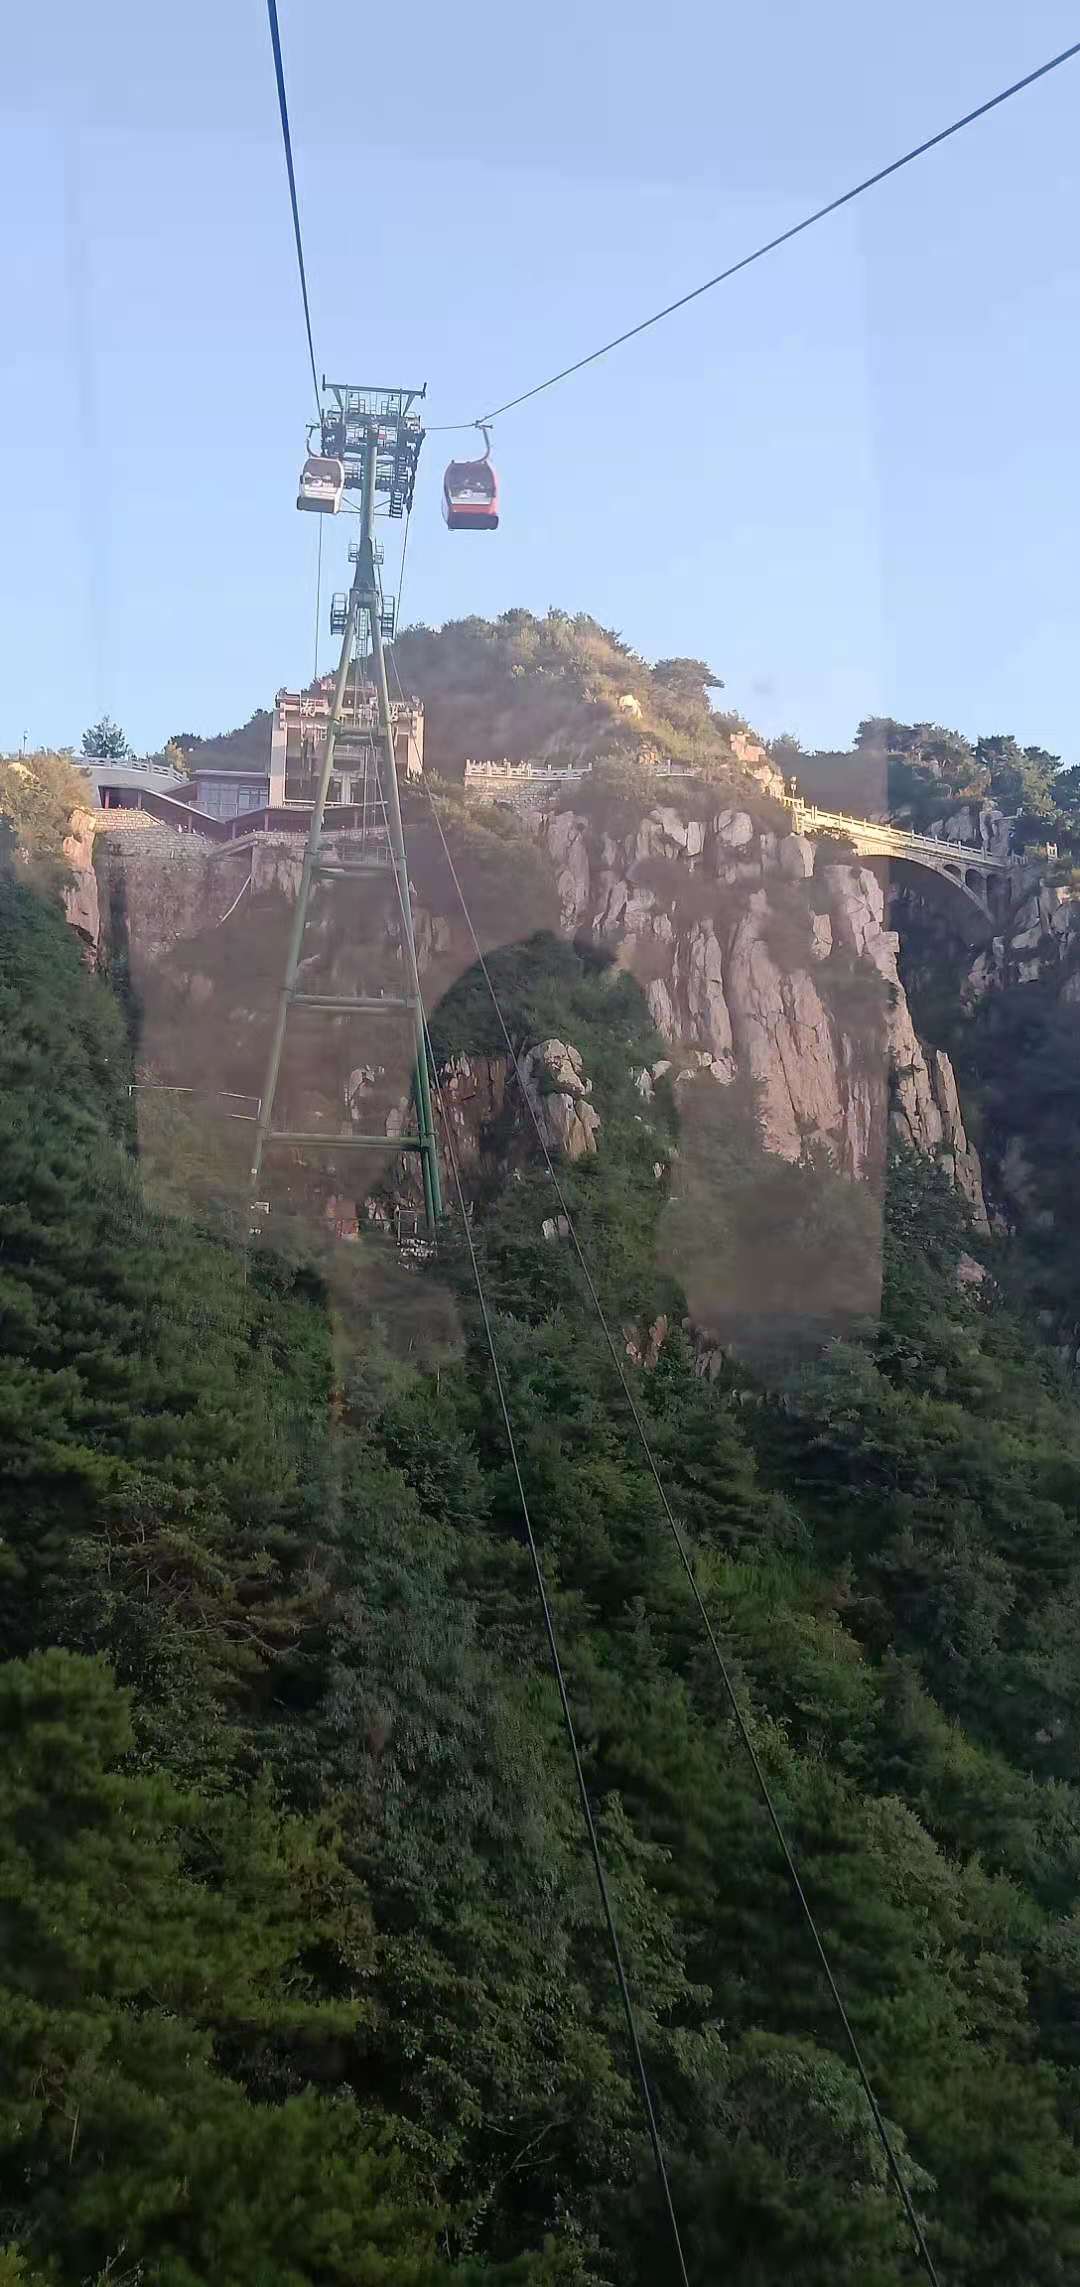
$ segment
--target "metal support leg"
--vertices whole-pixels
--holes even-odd
[[[367,604],[371,633],[372,657],[382,743],[388,833],[397,877],[408,990],[414,996],[416,1047],[414,1088],[422,1150],[425,1202],[431,1235],[442,1212],[441,1188],[432,1108],[426,1032],[420,989],[394,747],[394,740],[372,549],[376,444],[371,440],[366,449],[363,534],[358,574],[366,562],[370,568],[370,586]]]
[[[321,844],[324,813],[332,770],[339,721],[350,664],[361,602],[361,567],[359,563],[351,594],[328,727],[321,773],[304,854],[297,903],[290,935],[285,975],[280,992],[263,1089],[251,1173],[252,1185],[258,1181],[265,1145],[270,1135],[289,1005],[294,991],[299,968],[313,875]]]

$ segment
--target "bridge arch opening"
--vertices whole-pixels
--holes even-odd
[[[981,948],[993,932],[993,925],[986,901],[986,893],[982,878],[973,868],[963,869],[959,865],[929,866],[910,859],[894,857],[886,874],[874,868],[894,891],[917,900],[928,912],[935,912],[963,942],[974,948]],[[974,886],[965,877],[966,873],[974,874]]]

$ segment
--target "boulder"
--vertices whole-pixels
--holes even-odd
[[[667,1314],[660,1313],[651,1324],[641,1327],[629,1325],[623,1327],[623,1335],[626,1354],[633,1364],[646,1371],[654,1371],[670,1326]]]
[[[715,816],[711,824],[711,838],[718,852],[729,853],[741,849],[746,849],[754,840],[754,825],[749,813],[732,809],[725,809]]]
[[[670,987],[661,977],[650,981],[646,988],[646,1002],[654,1024],[659,1032],[669,1041],[678,1038],[679,1027]]]
[[[674,807],[657,805],[649,815],[660,829],[664,839],[672,845],[675,851],[681,851],[692,858],[701,854],[705,844],[705,827],[701,821],[693,819],[685,820]]]
[[[462,1053],[450,1059],[441,1074],[441,1096],[445,1114],[453,1129],[458,1160],[462,1166],[475,1166],[481,1156],[485,1132],[501,1115],[505,1106],[508,1065],[506,1057]]]
[[[956,1188],[968,1200],[976,1227],[985,1232],[990,1230],[983,1192],[979,1156],[967,1139],[951,1058],[942,1050],[934,1050],[930,1060],[934,1098],[940,1114],[942,1126],[942,1161]]]
[[[956,1282],[962,1289],[977,1288],[983,1284],[989,1275],[986,1266],[980,1263],[967,1251],[961,1253],[957,1261],[954,1274]]]
[[[596,1152],[600,1117],[588,1101],[593,1085],[584,1075],[581,1056],[574,1046],[551,1037],[535,1044],[525,1051],[517,1064],[520,1080],[548,1148],[562,1150],[571,1160]]]
[[[814,847],[806,836],[794,833],[780,839],[778,847],[778,860],[780,871],[786,878],[794,880],[805,880],[812,877],[814,870]]]
[[[733,1040],[730,1015],[725,997],[721,948],[711,922],[705,921],[692,926],[686,942],[685,989],[689,1036],[706,1044],[712,1055],[725,1060],[734,1074]]]
[[[556,883],[564,928],[573,929],[583,919],[588,909],[590,897],[590,864],[586,820],[572,811],[558,811],[545,820],[545,830],[547,845],[555,865]]]
[[[63,854],[70,876],[63,893],[64,914],[68,924],[83,940],[89,959],[95,958],[100,943],[101,919],[97,876],[94,867],[94,842],[97,820],[89,811],[76,810],[70,820],[70,830],[63,843]]]
[[[818,961],[828,959],[833,949],[833,929],[830,914],[813,912],[810,918],[812,957]]]
[[[842,1128],[843,1109],[838,1082],[836,1050],[828,1014],[807,971],[781,972],[762,938],[768,911],[768,894],[763,890],[752,893],[745,913],[735,929],[726,966],[727,995],[737,1061],[757,1086],[763,1140],[767,1149],[794,1161],[801,1156],[805,1135],[836,1136]]]
[[[1031,1209],[1035,1196],[1034,1169],[1026,1154],[1023,1140],[1018,1134],[1008,1138],[999,1171],[1000,1183],[1010,1201],[1020,1209]]]

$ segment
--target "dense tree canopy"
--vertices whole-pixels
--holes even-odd
[[[132,752],[124,731],[106,715],[83,731],[81,746],[82,753],[87,759],[108,760],[120,760]]]
[[[824,804],[856,811],[887,812],[909,819],[918,830],[933,825],[966,802],[992,801],[1014,820],[1015,845],[1055,836],[1069,843],[1080,830],[1080,768],[1061,768],[1061,758],[1036,744],[1022,746],[1013,735],[998,733],[971,740],[960,732],[931,722],[904,723],[890,717],[870,717],[859,722],[851,752],[797,754],[798,772],[803,791]],[[773,742],[777,758],[783,760],[786,742]]]
[[[218,1227],[149,1205],[130,1132],[122,1017],[49,906],[12,875],[0,880],[0,1470],[4,1483],[0,1815],[0,2280],[37,2287],[133,2275],[171,2287],[421,2286],[654,2287],[672,2272],[466,1256],[453,1226],[423,1280],[452,1309],[456,1339],[402,1344],[364,1299],[379,1241],[355,1249],[347,1327],[310,1252],[247,1252]],[[935,1172],[900,1158],[888,1192],[882,1316],[757,1371],[737,1347],[705,1379],[688,1333],[656,1170],[680,1145],[671,1095],[644,1104],[631,1075],[657,1048],[637,987],[605,962],[546,939],[495,960],[514,1029],[554,1031],[583,1047],[606,1148],[564,1172],[569,1199],[615,1326],[668,1321],[654,1371],[631,1369],[638,1402],[944,2279],[953,2287],[1067,2287],[1080,2263],[1076,2114],[1080,1844],[1080,1411],[1058,1368],[995,1288],[959,1284],[956,1265],[977,1243]],[[477,1190],[474,1230],[693,2277],[773,2287],[902,2287],[918,2269],[869,2118],[570,1248],[543,1239],[551,1183],[530,1160],[512,1183]],[[858,1196],[812,1159],[799,1169],[756,1168],[790,1250],[866,1246]],[[498,1051],[476,977],[465,977],[434,1022],[438,1051]],[[750,1131],[729,1158],[742,1219],[755,1173]]]
[[[25,862],[38,868],[61,861],[64,841],[69,832],[73,812],[88,803],[88,783],[67,754],[33,750],[27,754],[0,757],[0,820],[6,821]]]

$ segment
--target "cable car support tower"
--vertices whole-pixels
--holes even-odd
[[[421,997],[383,642],[384,606],[378,579],[374,526],[376,494],[388,495],[387,514],[398,519],[410,505],[423,430],[411,407],[424,391],[360,388],[323,381],[335,402],[322,416],[322,453],[344,463],[344,489],[360,493],[360,537],[355,547],[356,569],[344,612],[343,639],[289,941],[285,973],[278,1000],[258,1118],[251,1172],[252,1193],[257,1190],[268,1145],[332,1149],[369,1148],[419,1154],[428,1231],[433,1238],[442,1209],[424,1013]],[[272,1125],[290,1012],[295,1008],[335,1016],[409,1010],[414,1038],[413,1097],[416,1131],[389,1139],[385,1134],[306,1132]],[[312,891],[317,882],[386,878],[392,872],[400,915],[405,994],[393,997],[305,991],[301,968]],[[359,856],[324,855],[324,820],[349,678],[366,618],[378,724],[375,754],[376,811],[385,821],[385,846],[369,847],[365,833]],[[253,1221],[266,1205],[253,1201]]]

